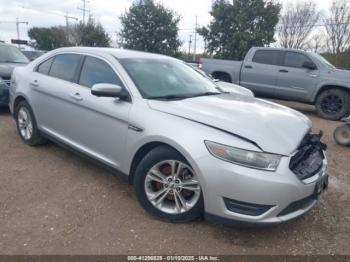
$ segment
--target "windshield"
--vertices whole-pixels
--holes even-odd
[[[327,60],[322,56],[318,54],[314,53],[310,53],[323,64],[328,67],[332,69],[335,69],[335,67]]]
[[[220,91],[216,87],[214,83],[202,75],[197,73],[183,62],[171,59],[147,59],[121,59],[119,60],[130,76],[141,93],[143,97],[147,98],[174,97],[179,97],[181,96],[186,97],[215,94],[220,94]]]
[[[4,45],[0,45],[0,63],[26,63],[30,62],[28,60],[18,48],[11,46]]]

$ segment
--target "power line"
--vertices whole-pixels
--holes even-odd
[[[83,23],[85,26],[85,16],[86,12],[89,13],[90,13],[90,10],[86,9],[86,4],[89,2],[86,0],[81,0],[83,4],[83,5],[82,7],[78,7],[77,9],[82,11],[83,13]]]
[[[281,25],[276,27],[276,30],[289,29],[299,29],[309,27],[313,28],[314,27],[318,27],[335,26],[343,25],[347,25],[350,24],[345,22],[341,22],[339,23],[327,23],[317,24],[310,26],[312,25],[296,26],[281,26]]]

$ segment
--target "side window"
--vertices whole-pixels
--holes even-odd
[[[62,54],[56,56],[52,64],[49,74],[51,76],[72,82],[74,81],[75,76],[81,57],[80,55],[72,54]]]
[[[103,83],[113,84],[117,85],[121,85],[121,81],[120,80],[112,68],[104,61],[100,59],[88,56],[87,56],[83,65],[82,70],[80,75],[79,84],[91,88],[94,84]]]
[[[55,58],[51,58],[47,60],[40,64],[37,68],[37,72],[39,72],[39,73],[48,75],[50,69],[53,61],[54,59]]]
[[[280,63],[280,51],[272,50],[257,50],[252,60],[253,62],[258,63],[272,65],[279,65]]]
[[[284,66],[289,67],[293,67],[302,68],[302,65],[306,62],[312,62],[308,57],[303,54],[298,53],[294,52],[286,52],[285,55],[284,62]]]

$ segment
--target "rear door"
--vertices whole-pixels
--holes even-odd
[[[303,67],[304,62],[313,62],[310,58],[304,54],[298,52],[290,51],[286,51],[283,55],[282,64],[278,71],[278,75],[276,87],[276,96],[281,98],[302,101],[309,101],[316,87],[317,79],[319,74],[318,70],[311,70]]]
[[[45,61],[38,66],[31,80],[31,84],[32,90],[36,93],[32,97],[32,106],[35,112],[39,126],[39,128],[52,135],[61,139],[70,141],[73,133],[71,117],[69,117],[74,107],[72,96],[76,91],[75,88],[76,77],[82,60],[82,56],[78,54],[59,54]]]
[[[248,88],[253,91],[256,95],[272,97],[274,96],[276,83],[277,79],[277,74],[280,65],[282,52],[278,50],[266,49],[260,49],[262,50],[257,50],[253,56],[244,61],[241,72],[241,79],[240,84],[243,86]]]

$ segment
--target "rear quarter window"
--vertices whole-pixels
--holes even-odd
[[[80,63],[81,57],[81,55],[73,54],[62,54],[55,56],[55,57],[50,70],[49,75],[60,79],[72,82],[74,82],[77,71],[78,68]]]
[[[43,62],[38,66],[36,71],[39,73],[48,75],[54,58],[51,58]]]

